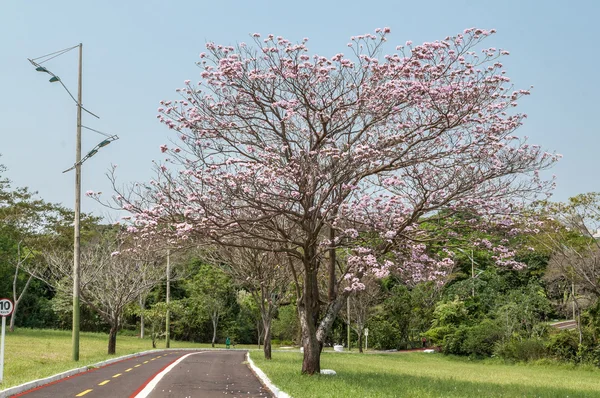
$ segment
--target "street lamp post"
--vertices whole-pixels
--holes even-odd
[[[45,60],[37,62],[31,59],[28,60],[35,66],[37,71],[46,73],[51,75],[50,83],[59,82],[75,102],[77,106],[76,149],[75,163],[72,167],[62,172],[64,173],[75,169],[75,197],[74,220],[73,276],[73,303],[72,326],[72,358],[75,362],[79,360],[80,326],[80,261],[81,257],[80,240],[81,198],[81,165],[89,158],[96,154],[99,149],[119,138],[115,135],[107,135],[101,132],[82,125],[82,109],[98,119],[99,117],[82,106],[82,42],[79,45],[37,58],[35,59],[46,58]],[[40,64],[67,52],[75,48],[79,48],[78,77],[78,84],[77,99],[75,99],[60,78]],[[81,152],[81,144],[82,139],[81,132],[82,127],[84,127],[108,137],[97,145],[82,159]]]
[[[79,343],[80,321],[80,305],[79,301],[80,295],[80,225],[81,199],[81,126],[82,94],[82,45],[80,42],[79,48],[78,83],[77,106],[76,152],[75,167],[75,198],[74,221],[74,249],[73,272],[73,302],[72,337],[72,358],[75,362],[79,360]]]

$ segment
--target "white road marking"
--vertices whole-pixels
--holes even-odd
[[[146,398],[152,391],[163,377],[176,366],[185,359],[190,356],[203,353],[205,352],[199,352],[187,354],[181,357],[155,376],[144,388],[144,389],[137,394],[134,398]]]

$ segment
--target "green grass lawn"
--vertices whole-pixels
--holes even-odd
[[[266,361],[259,352],[251,352],[251,359],[262,369],[277,386],[295,398],[312,397],[405,397],[409,398],[434,397],[600,397],[600,370],[555,364],[539,365],[510,365],[495,361],[471,361],[462,358],[448,357],[438,354],[410,353],[384,354],[360,354],[323,352],[321,365],[322,369],[332,369],[337,372],[337,376],[300,376],[302,356],[299,352],[273,352],[273,361]]]
[[[153,349],[150,339],[141,339],[129,336],[117,336],[117,355],[107,355],[108,335],[100,333],[91,333],[81,332],[80,337],[80,358],[78,362],[72,361],[72,344],[70,331],[48,330],[17,329],[12,333],[6,332],[5,343],[4,381],[0,386],[0,390],[37,379],[46,377],[72,369],[93,364],[112,358]],[[171,348],[208,348],[211,344],[197,344],[185,342],[171,341]],[[156,347],[164,348],[164,339]],[[225,348],[223,344],[215,346]],[[239,346],[235,348],[245,348]]]

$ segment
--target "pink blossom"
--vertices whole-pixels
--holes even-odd
[[[410,40],[394,54],[382,55],[379,40],[390,35],[389,28],[353,37],[351,51],[317,55],[310,52],[305,39],[300,43],[270,35],[265,44],[257,33],[252,45],[234,47],[207,42],[207,52],[200,65],[200,92],[187,87],[179,91],[177,101],[161,101],[158,120],[174,133],[179,145],[158,169],[156,179],[139,187],[139,202],[120,201],[122,208],[132,213],[137,236],[174,242],[173,247],[184,241],[223,247],[247,245],[265,252],[293,253],[293,264],[306,286],[321,286],[321,281],[308,280],[335,249],[344,275],[336,284],[337,291],[366,289],[365,280],[395,274],[409,284],[430,280],[441,286],[453,272],[455,257],[450,246],[441,251],[446,239],[455,237],[463,229],[481,231],[491,224],[509,240],[525,229],[512,218],[519,213],[518,202],[531,201],[552,192],[554,181],[541,172],[554,165],[559,156],[528,143],[516,132],[526,120],[517,107],[520,96],[529,95],[529,90],[515,90],[497,58],[502,52],[481,43],[494,31],[474,28],[444,39],[415,45]],[[497,266],[521,268],[507,242],[482,239],[473,243],[481,250],[489,250]],[[436,216],[468,213],[468,218],[438,222]],[[527,234],[541,226],[527,225]],[[160,146],[162,154],[170,150],[166,145]]]

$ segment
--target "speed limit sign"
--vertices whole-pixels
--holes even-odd
[[[4,349],[5,333],[6,317],[11,315],[14,309],[14,304],[10,299],[4,298],[0,298],[0,316],[2,319],[2,324],[0,342],[0,384],[3,380],[4,358]]]
[[[3,299],[0,299],[0,316],[2,317],[6,317],[11,315],[14,309],[14,307],[13,302],[9,299],[5,298],[1,298]]]

